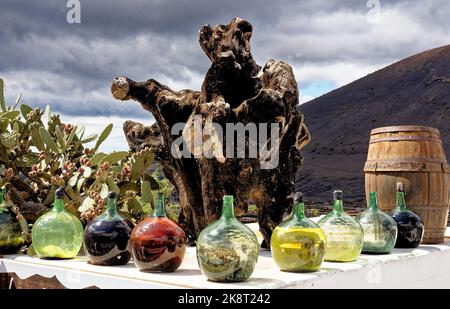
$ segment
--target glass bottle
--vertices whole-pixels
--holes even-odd
[[[165,208],[164,193],[158,193],[155,208],[153,214],[149,217],[145,219],[136,226],[132,232],[131,239],[131,243],[132,253],[135,265],[142,271],[155,272],[173,272],[179,268],[185,255],[187,239],[186,235],[182,228],[174,221],[167,217]]]
[[[370,192],[370,199],[369,208],[360,214],[357,219],[363,228],[364,232],[364,243],[362,253],[386,254],[391,252],[395,245],[397,236],[397,224],[393,218],[379,209],[378,202],[378,196],[376,192]]]
[[[354,219],[344,212],[343,204],[342,191],[338,190],[333,193],[334,197],[333,208],[331,212],[318,221],[318,225],[322,228],[326,236],[327,243],[325,255],[325,260],[335,262],[348,262],[355,261],[359,256],[362,250],[364,237],[361,225]]]
[[[4,189],[0,189],[0,254],[14,254],[18,252],[24,244],[24,239],[22,235],[22,230],[14,212],[7,205],[4,201]]]
[[[108,196],[107,208],[105,212],[92,220],[86,227],[84,233],[84,244],[85,252],[89,259],[89,263],[97,265],[125,265],[131,260],[131,252],[129,247],[129,243],[132,231],[134,227],[133,223],[127,219],[123,218],[117,211],[116,202],[117,204],[117,193],[111,191]]]
[[[55,199],[52,210],[39,217],[33,226],[32,231],[32,242],[34,250],[40,258],[58,258],[64,259],[76,257],[82,245],[83,239],[83,228],[80,220],[64,209],[64,189],[60,186],[55,193]]]
[[[422,241],[423,236],[424,232],[424,225],[420,217],[408,209],[407,210],[405,199],[404,184],[400,181],[397,185],[396,207],[391,214],[394,220],[397,222],[398,232],[397,240],[395,246],[397,248],[417,248]]]
[[[326,249],[326,236],[322,229],[314,222],[306,218],[304,210],[303,193],[297,192],[294,197],[294,202],[292,214],[288,219],[276,227],[271,237],[271,248],[272,256],[276,264],[282,271],[303,272],[310,272],[317,271],[320,267],[323,261]]]
[[[223,199],[222,213],[220,218],[205,228],[199,235],[197,241],[197,259],[200,270],[210,281],[221,282],[238,282],[247,280],[253,272],[258,259],[259,249],[259,244],[256,236],[252,230],[235,218],[234,213],[233,196],[225,195]]]

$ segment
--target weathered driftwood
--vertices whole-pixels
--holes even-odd
[[[123,126],[130,148],[135,151],[147,147],[154,148],[161,163],[165,174],[178,190],[181,207],[180,223],[194,240],[200,231],[219,216],[224,193],[234,195],[237,214],[243,214],[247,209],[248,201],[252,200],[258,206],[258,219],[261,231],[265,241],[263,245],[268,246],[272,231],[291,207],[292,201],[289,196],[293,190],[295,173],[302,162],[300,151],[310,140],[309,133],[303,121],[303,116],[296,108],[299,102],[297,84],[291,67],[284,62],[271,60],[261,69],[252,58],[249,41],[252,34],[252,24],[235,17],[229,25],[205,26],[200,30],[200,45],[212,63],[206,75],[200,92],[188,90],[174,91],[152,79],[144,82],[136,82],[124,77],[114,79],[111,90],[114,97],[120,100],[135,100],[141,103],[142,107],[153,114],[156,122],[153,126],[147,126],[128,120]],[[178,137],[171,134],[172,127],[178,123],[186,123],[182,136],[190,143],[194,127],[194,115],[201,115],[203,127],[210,122],[219,123],[224,129],[226,123],[276,123],[280,125],[279,165],[272,169],[263,169],[260,158],[227,158],[220,156],[213,158],[175,158],[171,153],[172,142]],[[212,142],[213,145],[225,148],[214,134],[203,136],[203,143]],[[193,146],[191,152],[199,150]],[[247,137],[247,144],[251,142]]]

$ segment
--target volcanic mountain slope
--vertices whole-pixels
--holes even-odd
[[[306,123],[311,132],[312,141],[304,150],[304,166],[297,175],[296,187],[304,192],[310,201],[329,201],[332,195],[331,191],[336,188],[343,189],[345,198],[355,200],[364,199],[364,174],[363,169],[367,154],[370,132],[373,128],[397,125],[420,125],[436,127],[440,130],[447,156],[450,160],[450,45],[421,53],[403,60],[302,105],[298,108],[304,113]]]

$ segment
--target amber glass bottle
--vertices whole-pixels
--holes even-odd
[[[142,271],[155,272],[172,272],[178,269],[182,262],[185,254],[187,239],[186,235],[182,228],[174,221],[166,216],[164,194],[158,193],[155,208],[153,214],[138,224],[134,229],[131,236],[131,241],[132,253],[135,265]]]

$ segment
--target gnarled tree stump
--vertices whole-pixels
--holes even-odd
[[[269,245],[271,233],[286,212],[290,210],[292,202],[290,195],[294,187],[295,174],[302,162],[300,151],[311,139],[303,120],[303,116],[296,108],[299,102],[299,94],[292,68],[284,62],[271,60],[261,69],[252,58],[249,42],[252,34],[252,24],[235,17],[229,25],[220,25],[214,28],[208,25],[200,29],[200,45],[212,63],[206,75],[200,92],[188,90],[174,91],[152,79],[144,82],[136,82],[124,77],[116,78],[112,85],[112,95],[119,100],[135,100],[141,103],[142,107],[153,114],[156,121],[151,127],[131,121],[124,123],[124,129],[129,146],[135,151],[148,147],[155,149],[165,174],[178,190],[181,207],[180,224],[194,240],[201,230],[219,217],[222,203],[222,195],[229,194],[235,196],[236,213],[241,214],[246,212],[249,198],[257,205],[259,226],[265,240],[264,247]],[[206,129],[212,123],[218,124],[230,135],[225,129],[227,123],[257,124],[264,123],[279,125],[279,145],[269,149],[279,153],[279,164],[274,168],[264,167],[264,157],[226,157],[225,143],[214,130],[202,136],[202,145],[197,145],[192,141],[196,131],[195,118],[201,115],[201,128]],[[172,154],[172,144],[181,136],[185,139],[191,154],[197,154],[200,147],[207,145],[214,156],[179,157]],[[177,123],[184,123],[182,134],[172,135],[171,131]],[[247,146],[257,144],[257,139],[246,136],[245,141]],[[274,139],[269,139],[268,146],[276,146]]]

